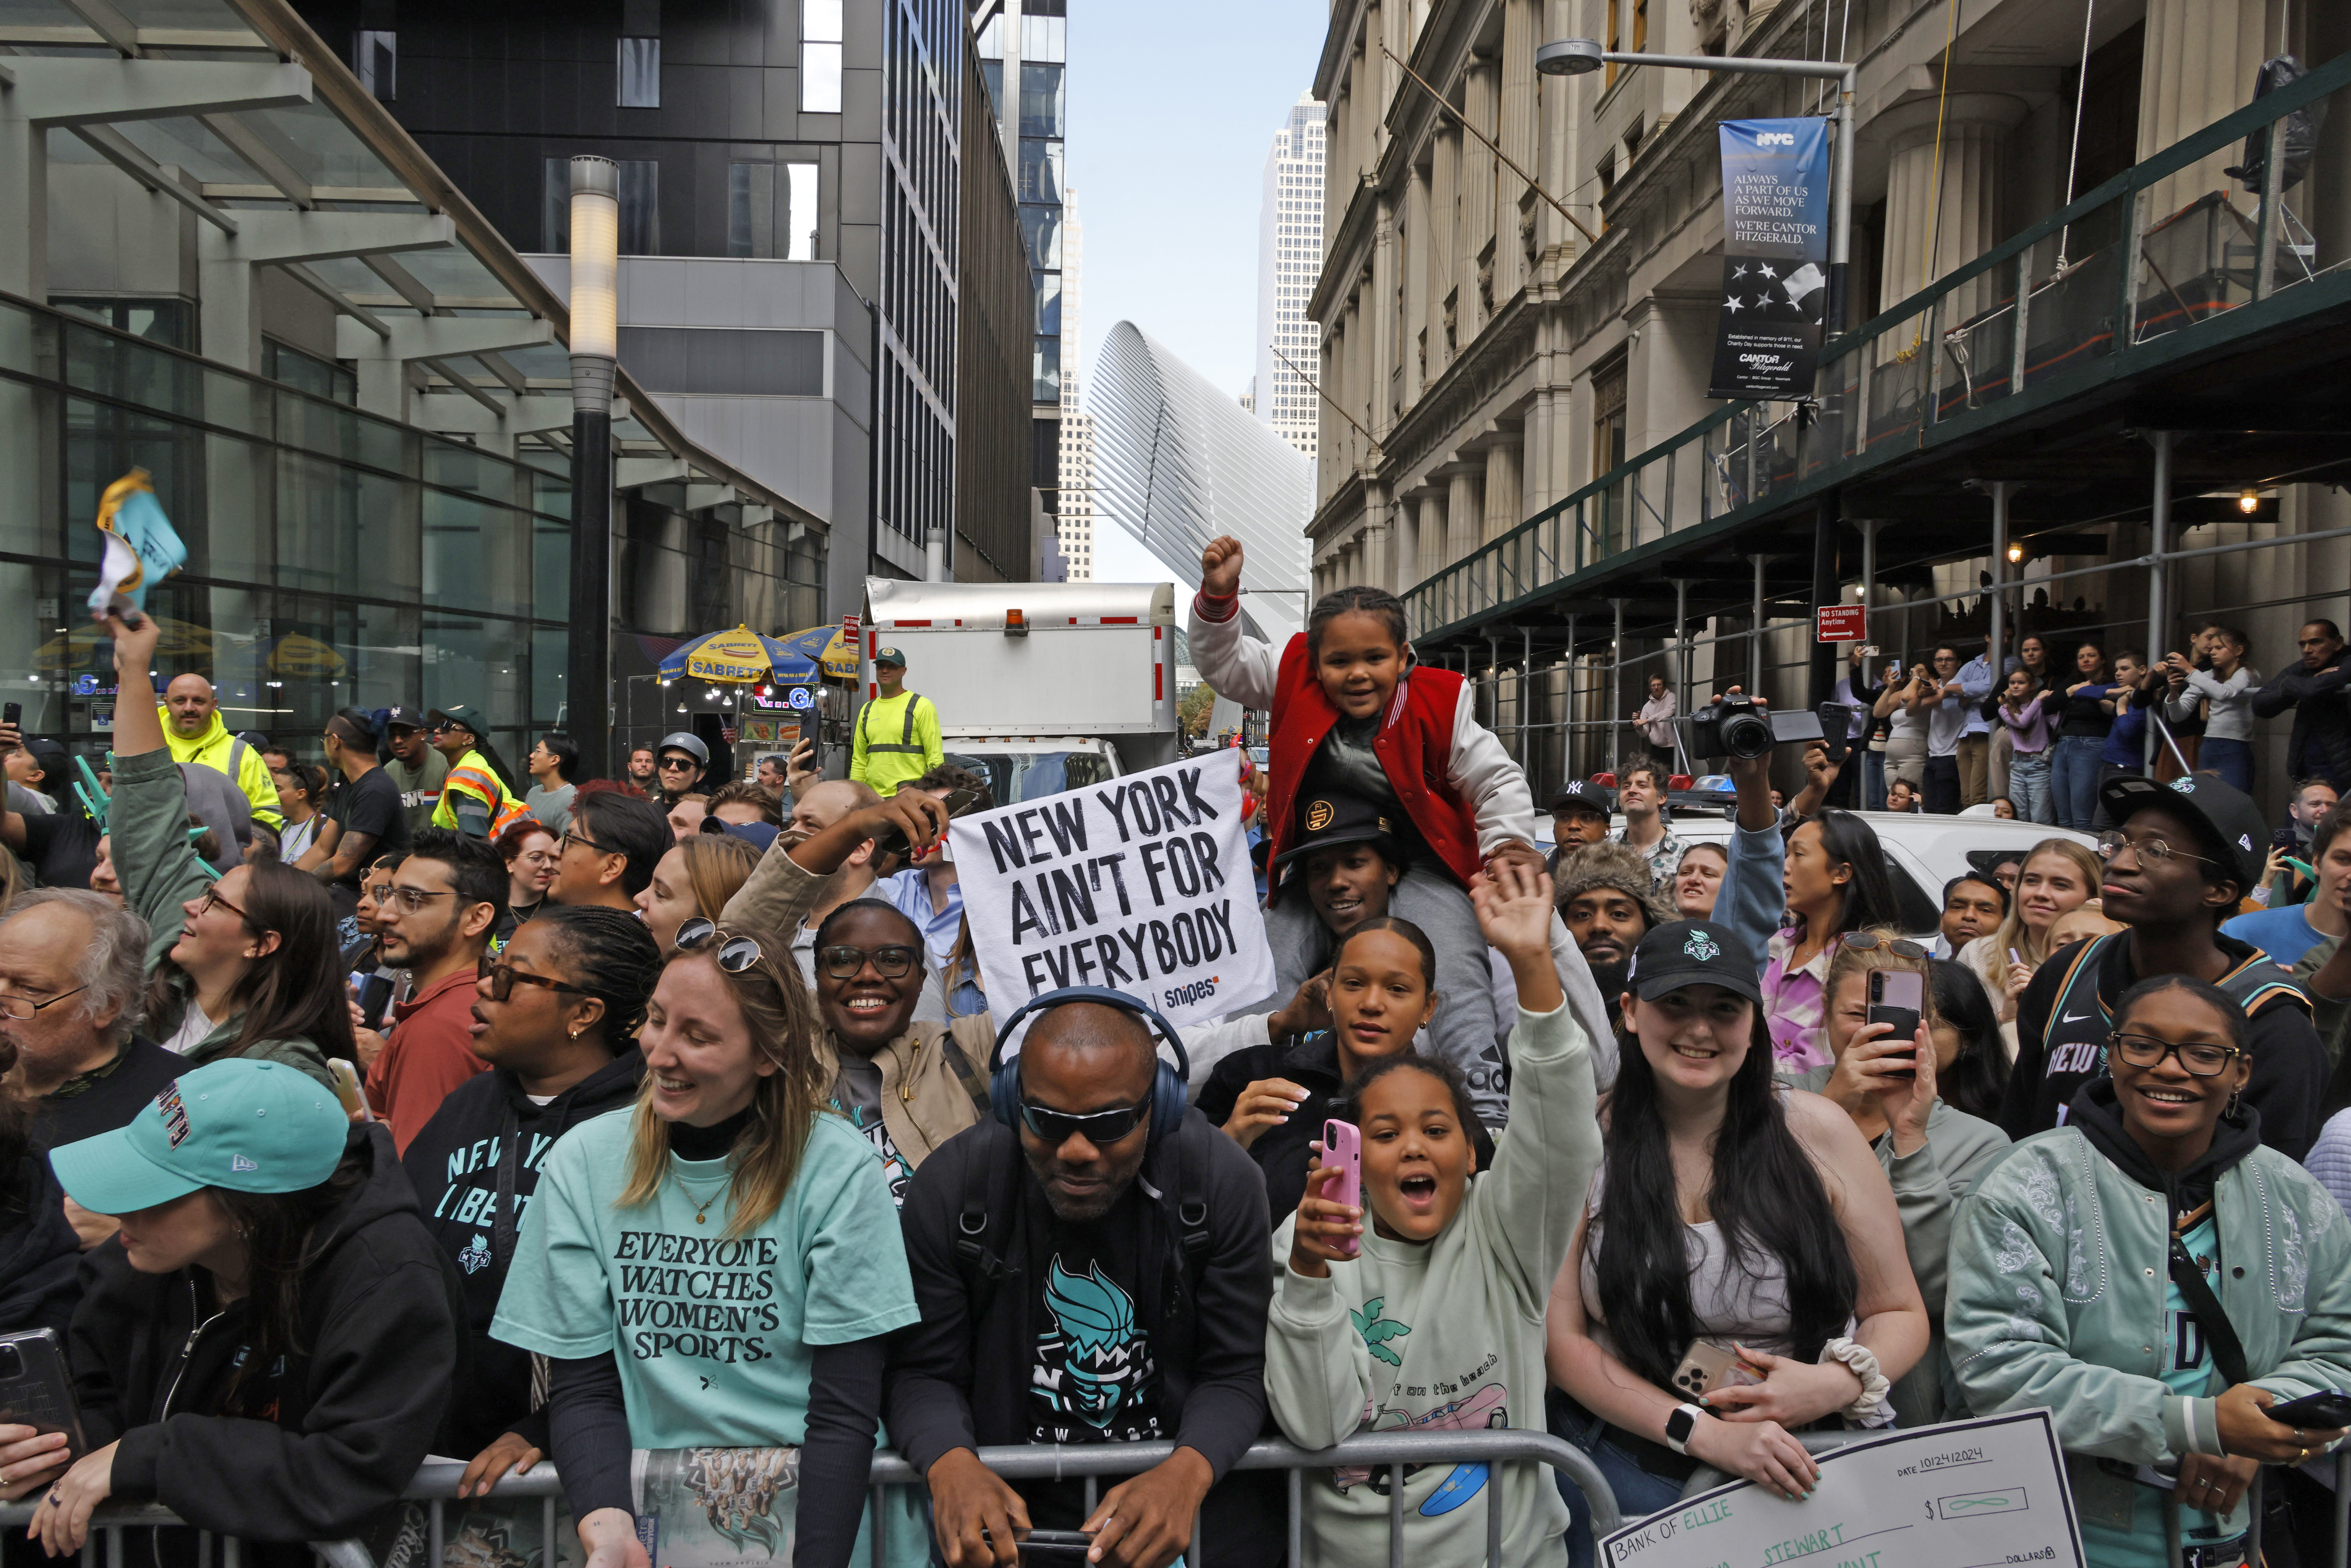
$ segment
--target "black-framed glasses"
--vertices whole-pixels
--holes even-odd
[[[2114,1055],[2129,1065],[2148,1070],[2158,1066],[2167,1055],[2176,1055],[2183,1070],[2191,1075],[2204,1078],[2216,1077],[2227,1070],[2232,1059],[2243,1053],[2237,1048],[2199,1042],[2176,1043],[2144,1035],[2116,1032],[2109,1036],[2108,1046]]]
[[[1882,949],[1900,957],[1915,961],[1925,961],[1932,956],[1928,948],[1907,939],[1882,937],[1872,932],[1857,931],[1843,934],[1839,939],[1842,946],[1862,951]]]
[[[2148,835],[2135,841],[2120,831],[2109,830],[2098,834],[2096,851],[2102,859],[2110,862],[2116,854],[2127,847],[2141,861],[2157,865],[2175,858],[2211,864],[2223,863],[2210,857],[2178,850],[2161,836]]]
[[[559,854],[576,842],[599,854],[620,852],[608,850],[575,829],[567,829],[563,834],[559,848]]]
[[[674,941],[678,951],[696,951],[707,946],[715,940],[718,942],[713,959],[723,971],[731,974],[744,973],[765,956],[757,940],[746,936],[727,936],[716,923],[705,916],[697,916],[682,924]]]
[[[243,910],[220,894],[216,883],[205,889],[197,912],[200,916],[216,907],[225,908],[247,925],[252,925],[251,917]]]
[[[819,949],[815,957],[824,972],[832,978],[848,980],[859,974],[868,962],[885,978],[900,978],[911,972],[919,961],[920,954],[917,948],[903,945],[887,945],[870,949],[849,945],[834,945]]]
[[[518,982],[544,988],[550,990],[585,996],[590,994],[585,988],[554,978],[521,972],[486,954],[477,964],[477,980],[488,982],[490,999],[505,1003],[509,998],[513,986]]]
[[[37,1017],[41,1010],[87,990],[89,986],[78,987],[40,1002],[33,1002],[27,998],[12,995],[0,996],[0,1016],[19,1020],[29,1020]]]
[[[402,885],[395,883],[388,885],[383,895],[379,898],[380,905],[396,901],[400,907],[410,913],[421,913],[434,898],[457,896],[454,890],[434,891]]]
[[[1150,1115],[1151,1102],[1090,1113],[1071,1113],[1045,1107],[1025,1099],[1021,1103],[1021,1118],[1030,1132],[1050,1145],[1058,1146],[1074,1136],[1081,1136],[1096,1148],[1105,1147],[1128,1136]]]

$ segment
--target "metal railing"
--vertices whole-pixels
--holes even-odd
[[[1360,1434],[1332,1448],[1311,1452],[1274,1439],[1255,1442],[1235,1464],[1235,1470],[1287,1470],[1286,1528],[1287,1562],[1294,1568],[1304,1563],[1304,1473],[1349,1467],[1390,1471],[1388,1564],[1401,1568],[1404,1562],[1404,1471],[1409,1467],[1466,1463],[1537,1462],[1566,1476],[1584,1495],[1596,1538],[1624,1523],[1613,1493],[1593,1459],[1577,1447],[1541,1430],[1504,1428],[1465,1432]],[[984,1447],[977,1454],[987,1469],[1004,1479],[1082,1479],[1086,1511],[1095,1507],[1099,1477],[1138,1474],[1173,1457],[1174,1442]],[[187,1525],[161,1505],[108,1504],[97,1510],[80,1559],[81,1568],[122,1568],[124,1530]],[[446,1536],[444,1504],[456,1500],[463,1462],[432,1460],[420,1468],[401,1500],[426,1505],[426,1555],[421,1568],[443,1568]],[[887,1449],[876,1453],[870,1477],[868,1562],[878,1568],[891,1560],[883,1498],[888,1489],[919,1486],[923,1478],[907,1460]],[[553,1568],[561,1483],[552,1463],[541,1463],[528,1475],[507,1474],[486,1496],[489,1500],[538,1499],[545,1568]],[[321,1568],[382,1568],[358,1540],[308,1542]],[[199,1531],[197,1568],[243,1568],[243,1542]],[[1487,1568],[1501,1568],[1502,1510],[1488,1507]],[[33,1516],[36,1500],[0,1505],[0,1529],[22,1529]],[[1209,1568],[1196,1519],[1186,1568]]]
[[[2191,350],[2239,329],[2239,313],[2288,291],[2307,288],[2310,309],[2351,298],[2351,256],[2327,256],[2294,209],[2312,185],[2286,159],[2286,118],[2351,85],[2351,54],[2343,55],[2148,158],[1825,346],[1808,402],[1733,402],[1635,455],[1405,592],[1412,626],[1430,643],[1509,613],[1615,558],[1701,526],[1719,534],[1785,508],[1949,436],[1969,433]],[[2204,192],[2173,213],[2147,211],[2168,181],[2209,158],[2258,140],[2262,152],[2253,213],[2242,212],[2227,191]]]

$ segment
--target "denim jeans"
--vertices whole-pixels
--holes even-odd
[[[2046,750],[2033,753],[2015,753],[2011,759],[2008,780],[2009,794],[2020,820],[2053,826],[2055,819],[2050,779],[2050,758]]]
[[[2096,807],[2096,792],[2104,738],[2090,737],[2059,737],[2051,747],[2050,786],[2057,824],[2076,831],[2090,831]]]
[[[1863,751],[1864,771],[1863,777],[1864,795],[1863,809],[1872,810],[1885,810],[1887,789],[1884,752],[1872,749]]]
[[[2217,773],[2222,779],[2240,790],[2250,794],[2253,787],[2253,757],[2250,746],[2244,741],[2214,737],[2207,735],[2197,757],[2199,768]]]
[[[1551,1433],[1583,1450],[1594,1462],[1608,1483],[1623,1520],[1627,1524],[1674,1505],[1681,1495],[1681,1483],[1644,1470],[1635,1458],[1610,1438],[1606,1421],[1587,1412],[1555,1386],[1546,1390],[1547,1424]],[[1593,1568],[1597,1553],[1589,1509],[1581,1489],[1562,1474],[1557,1482],[1572,1515],[1566,1539],[1570,1568]]]

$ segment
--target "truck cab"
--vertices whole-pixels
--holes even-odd
[[[867,579],[862,679],[867,698],[878,695],[871,663],[880,647],[897,647],[907,660],[906,686],[928,698],[938,711],[946,758],[987,778],[998,805],[1030,800],[1175,761],[1178,756],[1175,684],[1175,591],[1173,583],[946,583]]]

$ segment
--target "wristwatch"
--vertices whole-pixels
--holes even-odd
[[[1665,1424],[1665,1440],[1677,1455],[1687,1455],[1687,1443],[1693,1434],[1698,1420],[1705,1413],[1697,1406],[1686,1403],[1677,1406]]]

